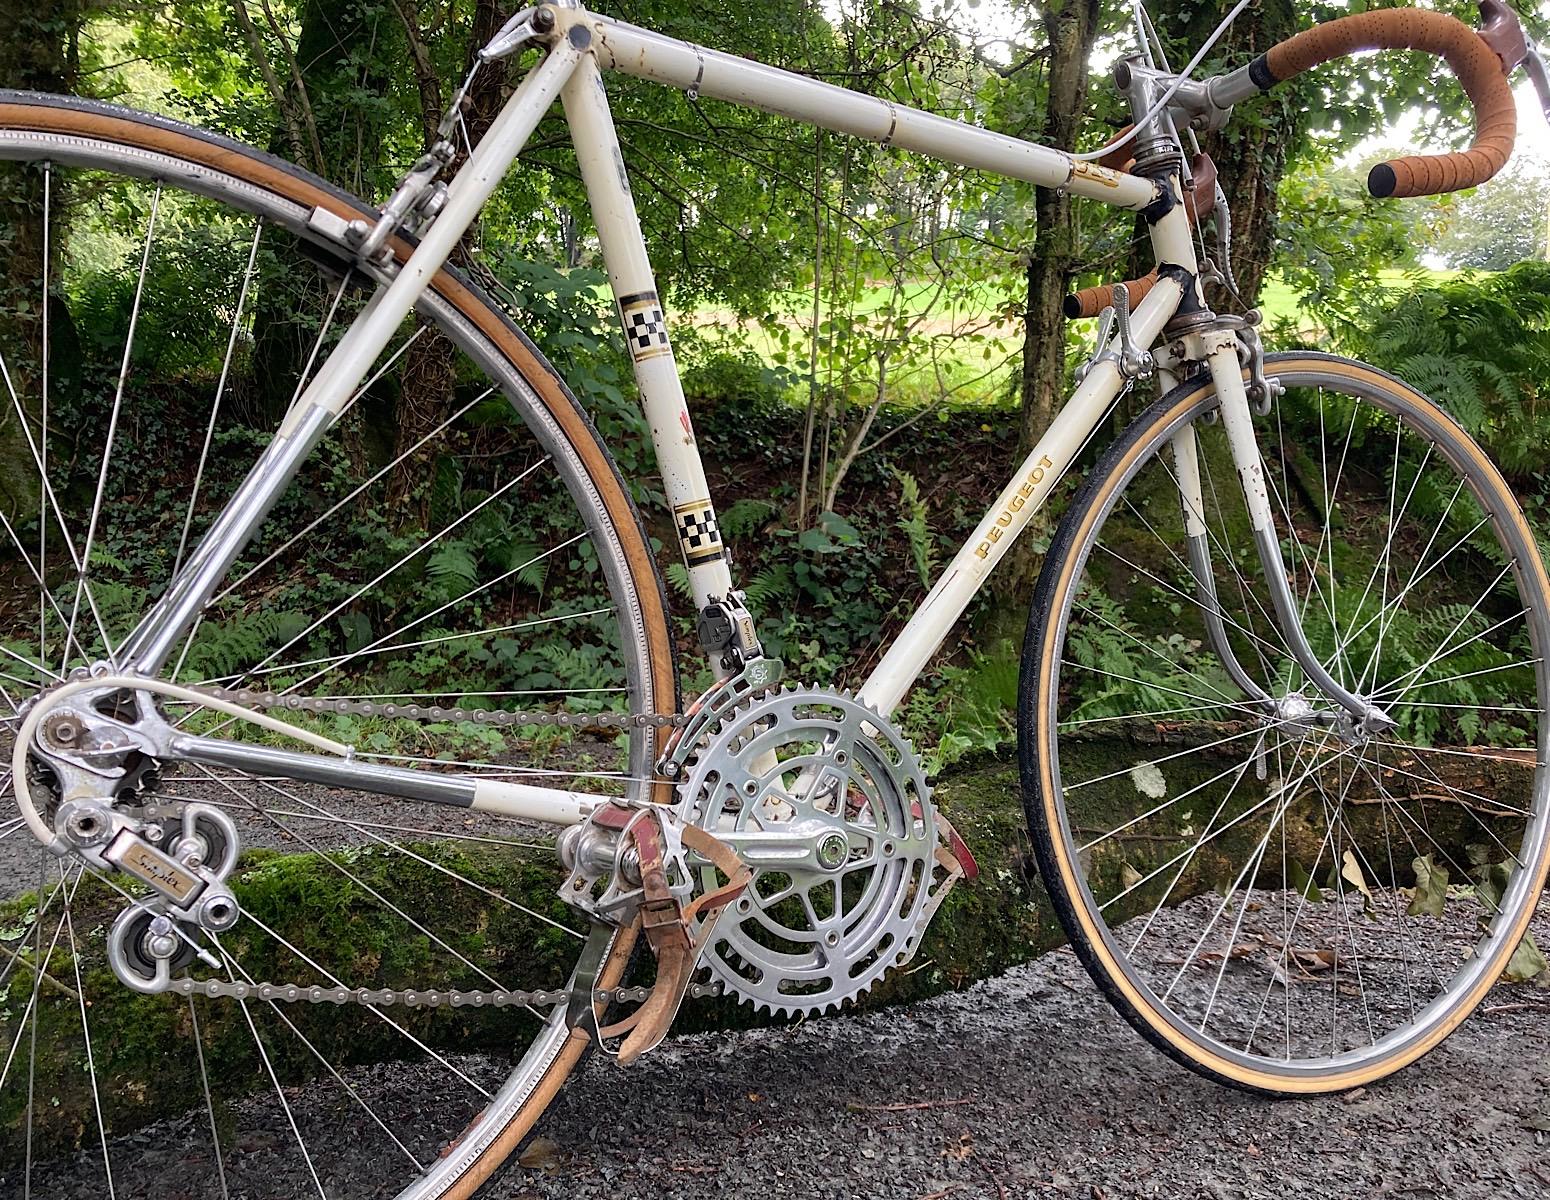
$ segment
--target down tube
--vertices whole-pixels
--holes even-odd
[[[1108,359],[1095,367],[1079,386],[922,603],[861,689],[860,698],[886,715],[893,711],[992,571],[1040,507],[1125,383],[1114,362]],[[1151,345],[1178,307],[1183,289],[1176,279],[1164,277],[1146,296],[1132,315],[1133,341],[1141,346]],[[1107,348],[1118,350],[1117,337]]]

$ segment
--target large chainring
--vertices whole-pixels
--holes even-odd
[[[783,866],[751,853],[746,857],[761,864],[747,893],[721,915],[701,960],[725,990],[760,1009],[795,1016],[833,1009],[870,989],[889,969],[909,960],[935,904],[937,827],[923,770],[909,743],[885,718],[849,694],[812,688],[789,688],[746,702],[724,717],[691,760],[681,790],[680,818],[738,846],[739,835],[783,835],[811,846],[802,863]],[[714,869],[705,867],[702,884],[715,887]]]

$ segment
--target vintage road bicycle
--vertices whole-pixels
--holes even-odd
[[[482,50],[475,72],[524,69],[489,131],[461,157],[463,84],[430,150],[378,210],[269,155],[161,117],[65,96],[0,92],[0,152],[26,190],[41,252],[9,260],[36,302],[0,362],[21,451],[37,468],[35,503],[8,510],[0,671],[16,814],[0,825],[9,897],[37,889],[4,932],[0,1107],[6,1194],[50,1194],[85,1176],[114,1193],[471,1195],[510,1157],[589,1049],[629,1063],[661,1041],[685,997],[719,993],[779,1015],[835,1010],[910,960],[948,891],[977,870],[895,722],[896,710],[987,578],[1131,388],[1154,379],[1160,395],[1088,468],[1049,546],[1029,615],[1017,716],[1025,802],[1040,877],[1075,951],[1116,1009],[1157,1047],[1212,1080],[1277,1095],[1344,1090],[1378,1080],[1436,1047],[1514,964],[1534,963],[1530,924],[1546,873],[1547,577],[1530,530],[1504,477],[1448,412],[1383,370],[1319,352],[1262,353],[1254,316],[1211,312],[1205,285],[1231,282],[1230,225],[1196,132],[1221,127],[1235,106],[1320,63],[1368,49],[1416,48],[1446,59],[1475,107],[1474,145],[1374,167],[1373,194],[1416,197],[1483,183],[1508,161],[1516,130],[1509,76],[1523,66],[1550,112],[1546,68],[1508,7],[1487,0],[1480,31],[1432,11],[1387,8],[1312,27],[1223,76],[1193,75],[1240,5],[1184,72],[1172,72],[1139,6],[1139,47],[1113,71],[1135,123],[1102,153],[1071,155],[650,32],[565,3],[525,8]],[[1103,321],[1073,395],[855,693],[786,681],[764,649],[717,520],[602,80],[609,70],[1119,207],[1144,219],[1157,267],[1144,279],[1076,294],[1067,313]],[[633,493],[577,397],[485,289],[500,281],[448,262],[556,98],[570,127],[715,685],[685,706],[666,593]],[[117,507],[153,519],[155,423],[140,419],[137,344],[182,345],[203,322],[220,331],[205,436],[190,497],[174,496],[178,552],[149,588],[104,545]],[[467,485],[432,488],[424,537],[339,576],[302,575],[315,610],[296,612],[297,572],[345,543],[337,528],[407,471],[450,464]],[[327,298],[327,321],[261,368],[293,397],[261,450],[223,432],[262,312],[282,311],[302,287]],[[116,262],[125,319],[113,369],[89,381],[60,296],[79,302]],[[357,615],[403,580],[461,579],[442,552],[477,529],[501,554],[384,632]],[[456,402],[423,421],[412,444],[371,447],[374,396],[410,397],[438,362]],[[293,498],[341,461],[379,467],[320,511]],[[433,653],[450,674],[440,694],[402,682]],[[198,262],[231,284],[214,296],[179,289]],[[220,491],[218,464],[247,453],[252,467]]]

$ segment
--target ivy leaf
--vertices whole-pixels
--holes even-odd
[[[1296,860],[1288,859],[1286,865],[1287,880],[1298,893],[1313,903],[1323,903],[1323,895],[1310,873]]]
[[[858,530],[846,519],[831,511],[825,511],[819,515],[819,524],[823,531],[837,542],[846,545],[857,545],[861,540]]]
[[[372,626],[368,616],[359,612],[346,612],[340,616],[339,622],[345,641],[345,651],[353,652],[368,644],[372,639]]]
[[[812,553],[822,554],[835,553],[839,552],[842,548],[834,543],[827,533],[820,529],[814,528],[802,531],[798,538],[798,546],[802,549]]]
[[[1414,859],[1412,864],[1417,878],[1413,896],[1407,910],[1409,916],[1427,915],[1439,918],[1443,915],[1449,877],[1446,869],[1434,862],[1431,854]]]

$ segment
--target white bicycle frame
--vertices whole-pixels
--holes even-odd
[[[1163,192],[1158,182],[1078,160],[1065,153],[670,38],[573,7],[548,6],[547,54],[526,76],[448,187],[446,202],[407,261],[378,289],[288,413],[278,434],[158,605],[119,650],[131,667],[119,684],[167,693],[172,685],[149,684],[280,494],[387,346],[518,156],[540,120],[558,97],[569,125],[698,608],[727,597],[734,588],[601,75],[607,69],[777,114],[852,136],[1138,211],[1150,208]],[[862,700],[890,714],[1130,381],[1120,368],[1121,338],[1116,334],[1011,479],[859,690]],[[472,780],[213,739],[181,736],[172,739],[172,756],[498,812],[559,825],[579,823],[603,800],[599,795],[496,780]],[[1197,351],[1209,367],[1258,540],[1279,556],[1234,333],[1220,330],[1198,339]],[[1152,346],[1191,291],[1199,302],[1197,256],[1184,205],[1176,202],[1149,225],[1155,260],[1172,266],[1136,307],[1129,323],[1134,346]],[[1186,516],[1203,512],[1191,428],[1177,449]],[[55,837],[21,794],[23,814],[44,842]],[[297,738],[335,755],[346,748],[297,730]],[[20,756],[31,739],[25,726],[16,740]]]

